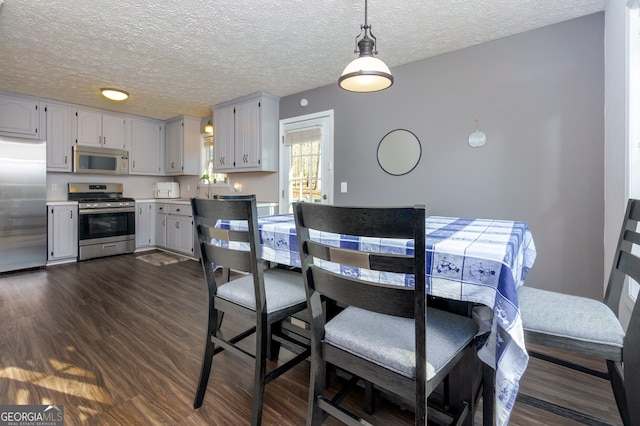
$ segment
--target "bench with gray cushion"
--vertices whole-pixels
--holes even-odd
[[[608,372],[598,371],[539,352],[529,351],[529,355],[610,381],[620,414],[625,425],[640,425],[640,338],[640,308],[635,303],[626,333],[619,318],[619,305],[627,277],[640,283],[640,259],[636,255],[640,242],[640,235],[637,231],[637,225],[640,218],[640,201],[631,199],[628,204],[604,300],[601,301],[523,286],[518,292],[521,313],[526,342],[552,348],[564,350],[606,360]],[[587,424],[600,424],[599,420],[567,408],[546,401],[521,394],[517,400]]]

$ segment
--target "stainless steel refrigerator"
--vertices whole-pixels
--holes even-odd
[[[0,273],[44,266],[47,258],[46,175],[46,141],[5,137],[0,136]]]

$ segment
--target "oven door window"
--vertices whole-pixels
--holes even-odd
[[[106,213],[86,214],[80,214],[79,219],[79,239],[84,240],[98,238],[112,237],[135,234],[135,212],[104,212]]]

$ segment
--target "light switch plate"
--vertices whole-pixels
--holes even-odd
[[[347,191],[347,182],[341,182],[341,193],[346,193]]]

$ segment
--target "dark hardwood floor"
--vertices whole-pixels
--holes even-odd
[[[203,407],[194,411],[192,404],[200,366],[206,319],[206,289],[200,264],[190,260],[163,266],[155,266],[136,259],[137,253],[49,267],[45,269],[0,275],[0,404],[64,404],[66,425],[86,424],[95,425],[241,425],[249,423],[252,386],[252,367],[225,353],[216,356]],[[615,424],[621,424],[608,383],[598,379],[578,377],[532,359],[520,387],[520,391],[533,396],[547,395],[549,399],[599,416]],[[266,386],[263,425],[301,425],[305,423],[309,367],[305,362]],[[570,425],[577,424],[516,402],[510,425]],[[383,399],[377,402],[376,423],[384,425],[413,425],[413,414]],[[225,334],[238,330],[239,319],[226,317],[222,329]],[[363,394],[356,392],[348,397],[348,403],[355,407],[363,407]],[[476,412],[475,425],[481,425],[481,412]],[[286,360],[289,355],[284,349],[280,360]],[[325,424],[336,425],[337,421],[330,419]],[[602,366],[590,360],[583,360],[591,365]]]

